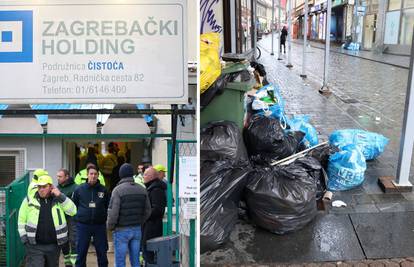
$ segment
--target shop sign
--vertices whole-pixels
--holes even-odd
[[[178,104],[187,102],[188,81],[186,47],[187,42],[186,38],[187,14],[186,0],[171,1],[167,0],[156,0],[152,1],[136,0],[123,1],[113,0],[16,0],[0,2],[0,86],[1,90],[0,103],[153,103]]]

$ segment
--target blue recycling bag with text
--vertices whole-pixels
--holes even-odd
[[[349,144],[353,144],[358,146],[361,150],[364,155],[366,160],[370,160],[374,159],[380,155],[384,150],[389,141],[389,139],[380,134],[375,133],[357,129],[346,129],[334,131],[330,136],[329,141],[331,144],[341,148]]]
[[[340,151],[330,156],[328,164],[328,190],[333,191],[339,191],[348,190],[358,186],[362,184],[364,180],[364,173],[366,169],[366,161],[364,156],[359,147],[355,145],[348,145],[343,147]]]

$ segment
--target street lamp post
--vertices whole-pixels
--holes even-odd
[[[331,93],[331,92],[328,86],[328,74],[329,70],[330,50],[330,37],[331,17],[331,10],[332,2],[333,1],[329,0],[327,2],[327,12],[325,38],[325,48],[324,69],[324,76],[322,88],[318,91],[323,94],[327,94]]]
[[[412,157],[414,142],[414,81],[413,77],[414,71],[414,34],[413,36],[411,50],[411,54],[409,76],[407,87],[407,91],[406,96],[404,117],[401,138],[396,180],[393,184],[402,191],[412,191],[412,185],[409,180]]]
[[[292,0],[288,0],[288,62],[286,66],[289,68],[292,68],[293,66],[291,62],[291,27],[292,26],[291,13],[292,6],[291,5]]]
[[[303,32],[303,36],[304,40],[303,45],[303,60],[302,69],[302,73],[300,76],[300,77],[305,78],[307,77],[306,72],[306,56],[307,38],[307,30],[308,10],[308,0],[305,0],[304,7],[304,15]]]

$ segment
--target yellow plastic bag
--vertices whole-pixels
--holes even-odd
[[[200,88],[201,94],[205,92],[215,81],[219,77],[221,73],[221,66],[219,56],[219,52],[220,40],[219,33],[208,33],[200,35]]]

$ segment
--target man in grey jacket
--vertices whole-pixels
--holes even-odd
[[[112,192],[108,211],[107,226],[108,230],[113,230],[113,234],[115,257],[115,266],[125,266],[126,262],[125,260],[127,251],[129,250],[130,262],[132,267],[140,266],[139,256],[141,237],[141,227],[151,214],[151,207],[147,192],[143,186],[136,184],[133,178],[134,171],[132,166],[130,164],[126,163],[120,167],[119,174],[121,180],[119,182]]]

